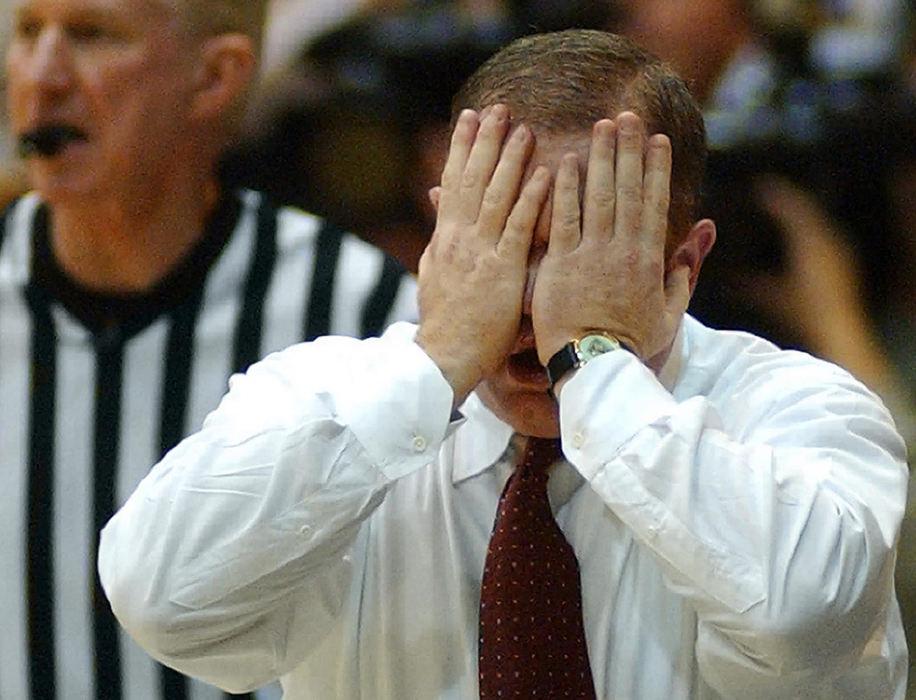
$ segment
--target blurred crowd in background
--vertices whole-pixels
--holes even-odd
[[[223,165],[225,179],[262,188],[279,202],[301,205],[383,247],[414,271],[435,221],[426,191],[437,183],[449,133],[451,96],[466,76],[498,47],[523,34],[572,27],[602,28],[629,35],[674,65],[687,80],[705,109],[710,150],[705,213],[718,223],[719,239],[706,264],[690,311],[711,326],[752,330],[786,347],[804,349],[845,366],[883,397],[914,453],[916,448],[916,11],[911,0],[275,0],[266,34],[263,75],[244,139]],[[904,526],[898,565],[898,588],[911,645],[916,639],[916,507],[911,508]],[[4,197],[26,187],[7,138],[1,151]]]

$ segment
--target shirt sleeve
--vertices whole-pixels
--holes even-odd
[[[562,389],[560,400],[562,440],[565,454],[638,541],[661,565],[671,590],[690,601],[699,619],[697,658],[704,680],[725,697],[804,697],[807,684],[820,683],[857,661],[881,625],[892,597],[894,550],[906,497],[905,448],[882,404],[861,385],[838,368],[799,354],[773,353],[781,359],[772,366],[750,368],[729,387],[716,386],[708,395],[678,400],[630,353],[618,352],[599,357],[577,372]]]
[[[324,338],[276,353],[230,380],[230,390],[199,432],[180,443],[150,473],[102,532],[99,554],[99,574],[116,616],[137,641],[159,660],[236,693],[249,690],[286,673],[320,640],[339,611],[349,582],[351,551],[360,527],[384,497],[392,482],[434,460],[449,423],[453,392],[435,365],[413,341],[413,326],[397,323],[380,339]]]

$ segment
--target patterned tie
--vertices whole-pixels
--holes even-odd
[[[501,497],[486,559],[481,592],[479,654],[479,687],[481,700],[500,697],[596,698],[584,634],[578,565],[574,552],[554,520],[547,496],[548,467],[562,457],[558,440],[529,438],[522,460],[508,481]]]

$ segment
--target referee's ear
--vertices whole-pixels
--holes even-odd
[[[256,58],[253,43],[249,36],[239,33],[228,33],[218,35],[207,39],[202,49],[202,59],[192,106],[194,115],[201,120],[221,119],[228,113],[235,111],[242,105],[254,76],[256,68]]]

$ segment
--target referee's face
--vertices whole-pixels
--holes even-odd
[[[202,80],[195,57],[200,53],[199,42],[181,22],[177,10],[164,0],[15,0],[15,29],[7,55],[10,119],[22,153],[28,157],[33,185],[52,203],[77,196],[81,202],[102,201],[119,192],[149,193],[174,183],[175,158],[193,137],[188,128],[195,82]]]

